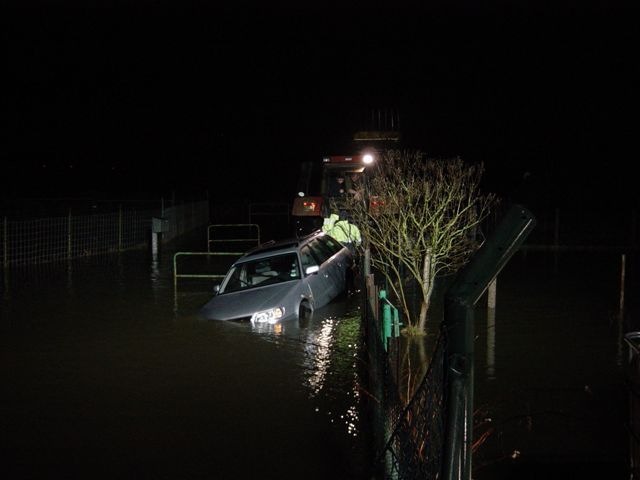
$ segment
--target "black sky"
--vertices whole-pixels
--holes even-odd
[[[294,188],[300,162],[343,152],[367,111],[378,108],[398,110],[406,142],[435,156],[461,156],[471,162],[486,162],[488,186],[506,195],[518,195],[524,177],[536,196],[553,196],[555,201],[574,201],[596,189],[613,193],[614,199],[635,200],[628,168],[636,154],[639,71],[636,44],[640,44],[637,7],[616,2],[534,3],[432,3],[429,8],[405,5],[352,8],[322,7],[213,8],[197,3],[175,7],[163,2],[130,2],[125,6],[44,2],[5,8],[2,33],[6,81],[2,91],[2,107],[6,123],[2,137],[3,197],[70,195],[125,195],[205,188],[223,195],[250,196],[257,186],[269,182],[273,196],[289,197]]]

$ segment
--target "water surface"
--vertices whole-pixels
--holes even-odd
[[[251,325],[202,321],[196,312],[210,297],[211,281],[182,279],[174,291],[172,273],[172,251],[168,248],[155,258],[147,252],[133,252],[14,272],[5,278],[1,314],[2,379],[3,393],[0,402],[0,446],[4,454],[3,472],[11,472],[11,478],[85,477],[90,478],[366,478],[363,458],[366,441],[359,412],[360,323],[358,298],[344,299],[319,310],[307,326],[288,324],[262,331],[252,330]]]

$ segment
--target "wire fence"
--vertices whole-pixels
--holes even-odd
[[[436,479],[442,477],[446,463],[445,441],[448,435],[446,419],[448,415],[446,399],[450,380],[445,373],[446,361],[450,354],[445,331],[441,332],[435,345],[430,346],[425,372],[416,388],[410,388],[405,359],[407,352],[400,338],[384,339],[379,300],[380,287],[374,284],[374,279],[372,275],[366,281],[367,301],[364,316],[369,368],[369,387],[374,398],[372,415],[376,457],[376,479]],[[564,210],[542,212],[541,226],[536,228],[521,247],[523,251],[539,249],[552,251],[573,250],[637,250],[639,234],[636,214],[634,210],[609,212]],[[495,219],[487,219],[484,235],[489,236],[504,212],[498,211]],[[637,428],[632,434],[634,455],[638,450]]]
[[[138,209],[130,207],[120,207],[116,212],[81,215],[74,215],[70,212],[65,216],[23,219],[11,219],[4,217],[0,226],[0,260],[4,268],[40,264],[123,251],[149,246],[153,218],[161,218],[166,226],[166,230],[162,232],[162,241],[167,242],[198,227],[205,226],[209,220],[208,200],[172,206],[168,208]]]
[[[410,380],[406,375],[406,365],[404,361],[408,352],[400,338],[384,338],[382,322],[378,300],[381,287],[374,284],[374,276],[370,275],[365,281],[366,289],[366,305],[364,309],[365,338],[369,364],[369,388],[376,401],[372,403],[374,446],[376,461],[374,466],[376,479],[438,479],[441,471],[444,440],[445,410],[444,396],[445,388],[444,366],[445,338],[442,333],[431,350],[430,359],[426,372],[415,388],[410,388]],[[407,389],[410,393],[407,399]]]

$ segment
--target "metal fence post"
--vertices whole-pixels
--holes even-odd
[[[535,225],[535,218],[526,208],[515,204],[507,213],[492,235],[475,254],[470,261],[457,276],[454,282],[445,295],[445,314],[444,325],[449,341],[445,374],[449,379],[449,399],[447,407],[447,415],[446,438],[444,446],[443,475],[445,480],[470,480],[472,471],[473,405],[474,373],[474,306],[497,275],[524,241]]]

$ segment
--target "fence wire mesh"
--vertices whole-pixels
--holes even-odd
[[[399,339],[383,340],[380,314],[377,302],[379,290],[374,284],[372,277],[367,280],[367,299],[365,311],[366,339],[370,369],[369,378],[371,393],[377,400],[373,406],[373,426],[376,461],[375,470],[376,478],[385,480],[390,479],[436,479],[440,477],[444,441],[445,407],[444,399],[445,385],[444,367],[445,341],[444,333],[440,334],[431,353],[428,367],[425,374],[408,401],[403,401],[400,391],[404,378],[403,366],[400,357],[402,353]]]
[[[140,210],[132,208],[106,213],[98,213],[78,216],[72,215],[42,218],[14,219],[3,218],[0,224],[0,262],[4,268],[41,264],[146,247],[150,241],[152,218],[162,216],[167,219],[168,230],[162,233],[165,242],[193,229],[207,224],[209,220],[208,202],[194,202],[193,204],[175,205],[162,212],[158,209]]]

